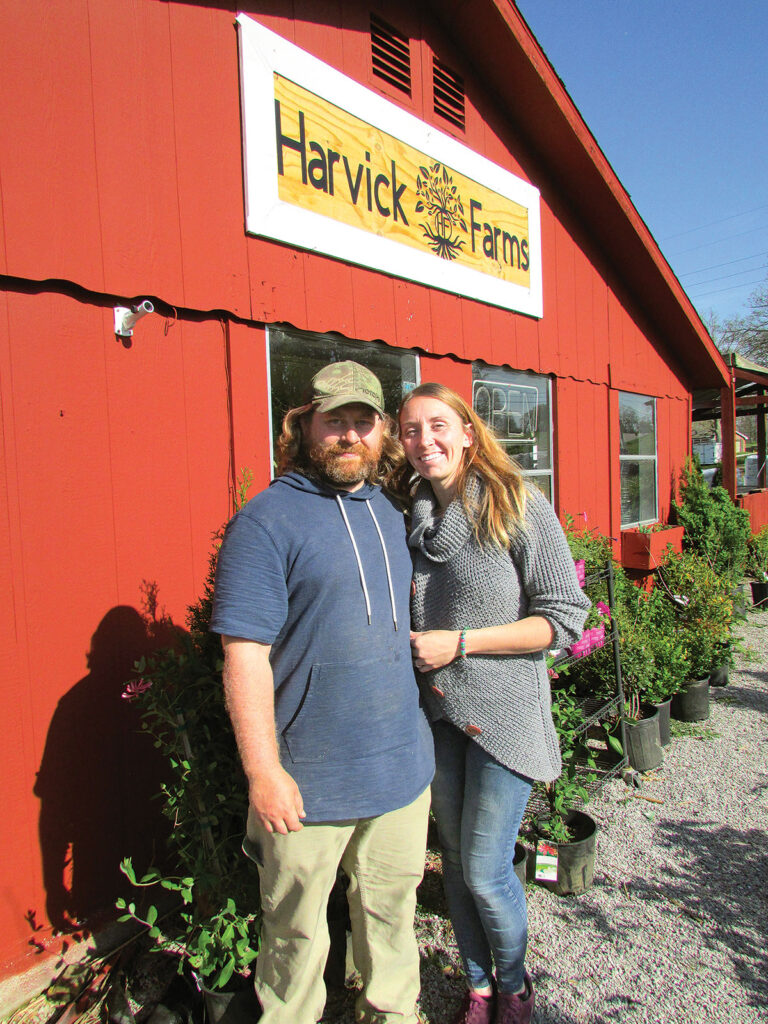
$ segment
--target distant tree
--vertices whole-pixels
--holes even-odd
[[[765,282],[752,293],[749,299],[747,312],[722,321],[713,313],[705,317],[705,323],[717,347],[724,353],[734,351],[756,362],[764,365],[768,364],[768,277]]]

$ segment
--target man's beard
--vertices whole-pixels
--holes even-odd
[[[372,481],[376,475],[381,454],[380,450],[372,450],[361,444],[343,445],[336,443],[328,446],[316,445],[308,451],[309,462],[318,474],[327,481],[336,486],[346,486],[360,483],[367,480]],[[350,452],[359,457],[355,459],[346,459],[341,457]]]

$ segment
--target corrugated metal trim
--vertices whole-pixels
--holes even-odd
[[[433,57],[433,83],[434,111],[438,114],[463,131],[465,127],[465,101],[464,82],[462,76],[450,69],[436,57]]]
[[[411,77],[410,44],[407,37],[375,15],[371,13],[370,21],[372,70],[374,74],[411,96]]]

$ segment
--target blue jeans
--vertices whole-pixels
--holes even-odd
[[[527,942],[527,915],[524,889],[513,870],[514,845],[531,790],[531,781],[501,765],[472,740],[448,722],[438,721],[434,726],[436,772],[432,787],[432,805],[443,855],[443,879],[450,915],[469,986],[475,990],[491,985],[494,962],[498,989],[511,993],[522,989],[524,982],[524,964]]]

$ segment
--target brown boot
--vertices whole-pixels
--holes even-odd
[[[494,1019],[494,1024],[530,1024],[533,1014],[535,998],[532,982],[530,976],[526,970],[525,977],[525,989],[523,993],[517,994],[498,992],[497,997],[496,1015]]]

